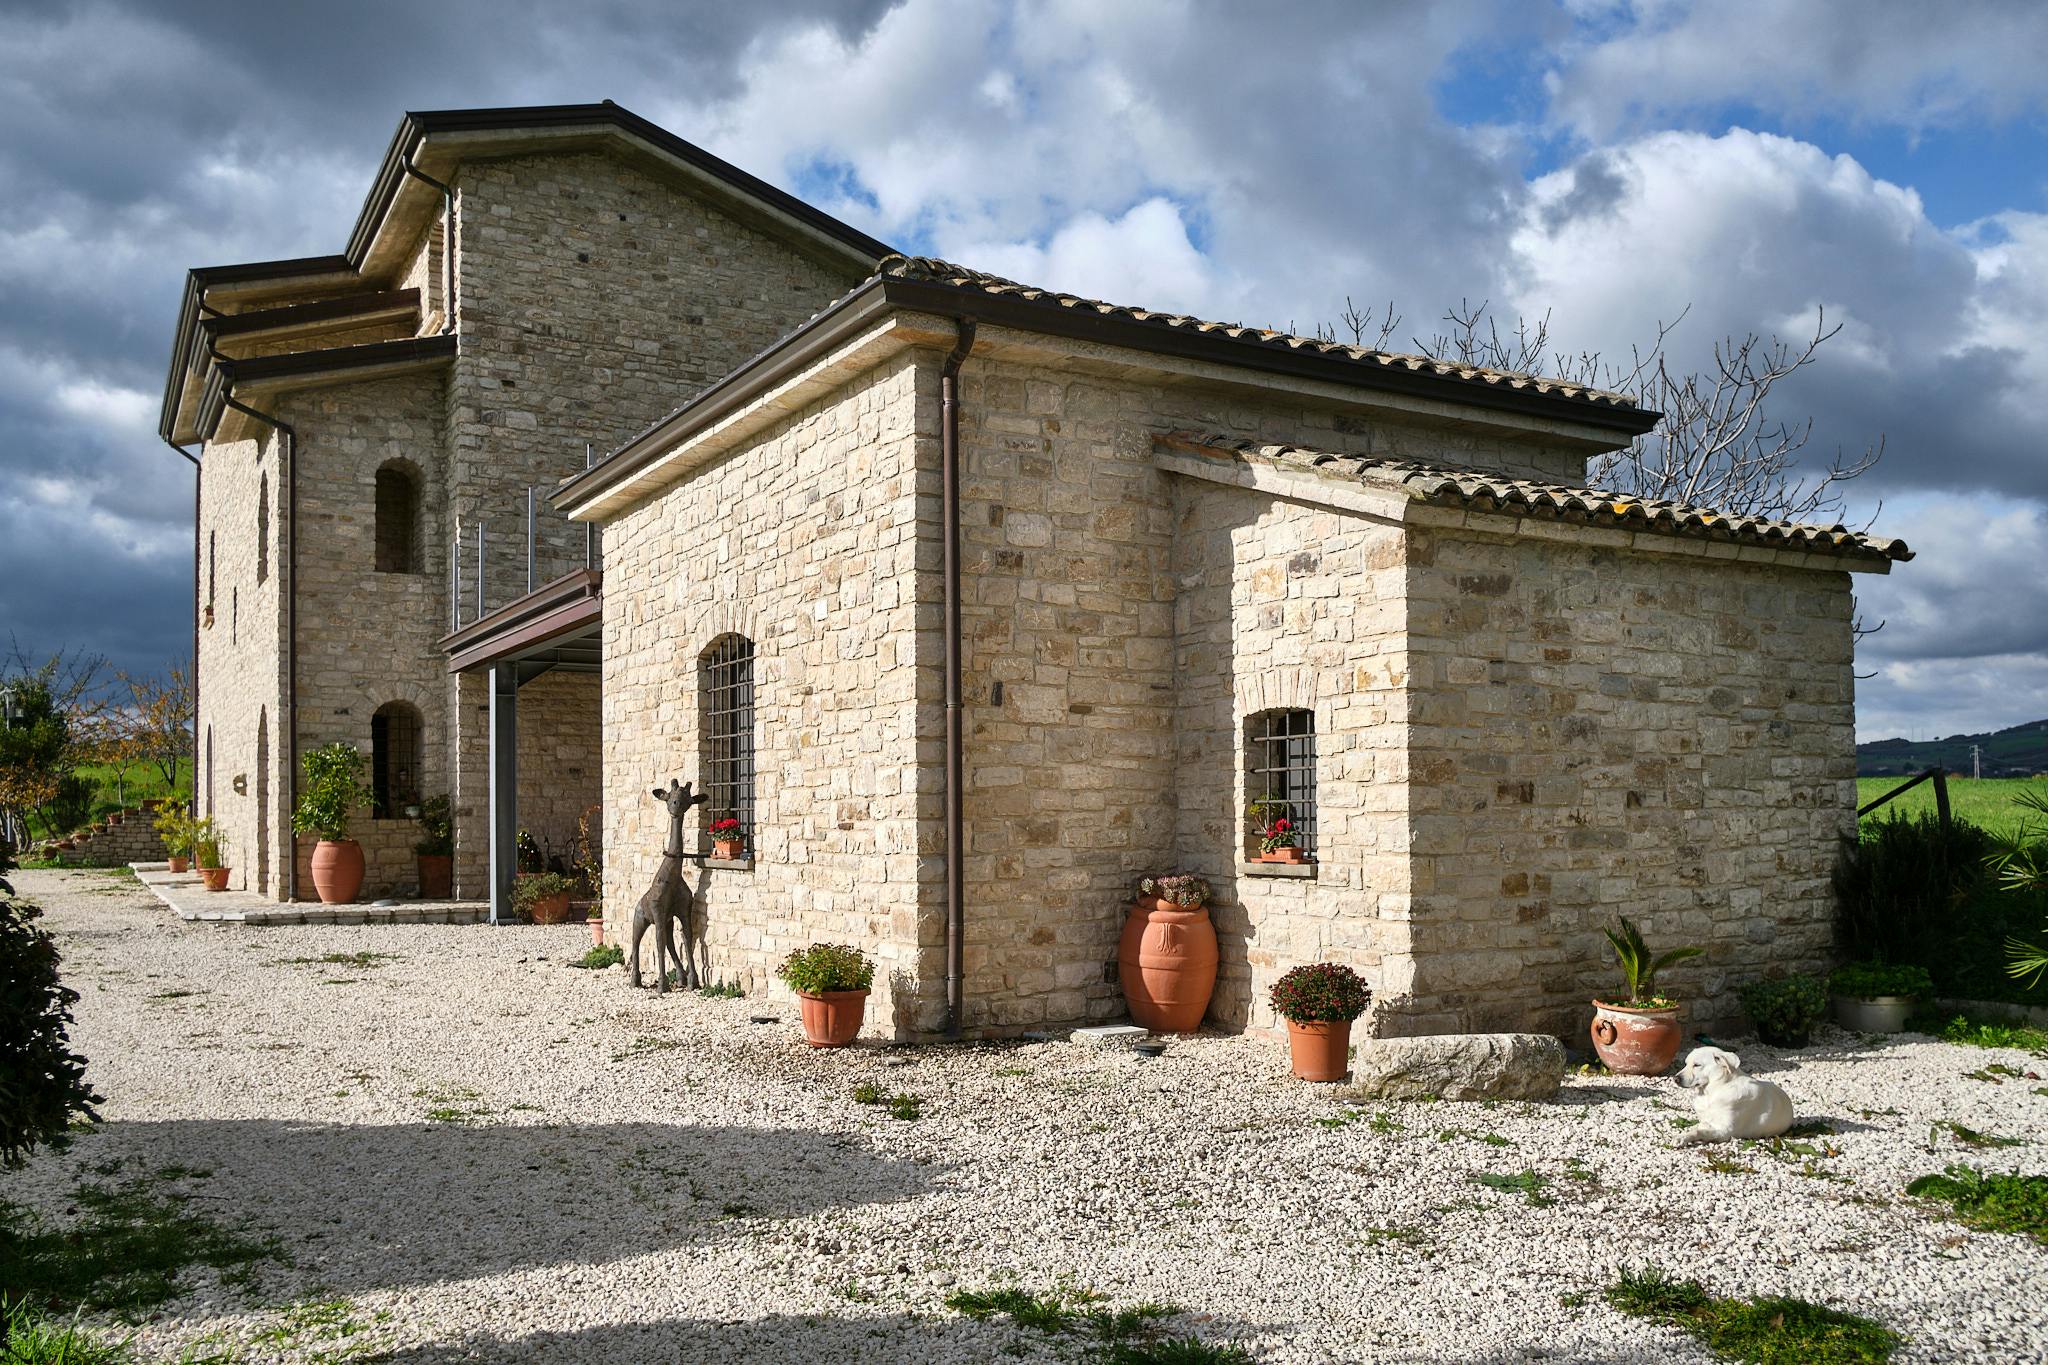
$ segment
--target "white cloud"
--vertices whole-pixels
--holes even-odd
[[[1058,282],[1056,287],[1083,295],[1125,302],[1140,300],[1154,308],[1192,310],[1225,292],[1214,282],[1212,263],[1193,246],[1178,207],[1164,197],[1148,199],[1114,220],[1087,210],[1066,221],[1044,245],[998,242],[962,245],[961,259],[989,272],[1029,282]]]

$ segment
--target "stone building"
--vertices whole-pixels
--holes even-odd
[[[816,939],[860,944],[880,962],[871,1024],[904,1036],[1116,1019],[1115,942],[1137,876],[1179,868],[1211,880],[1223,959],[1212,1023],[1269,1026],[1266,987],[1295,963],[1348,961],[1373,981],[1383,1033],[1519,1026],[1579,1032],[1587,998],[1611,984],[1598,927],[1622,912],[1658,942],[1707,946],[1676,982],[1712,1027],[1749,976],[1822,965],[1830,946],[1829,868],[1854,819],[1851,577],[1909,556],[1899,542],[1585,490],[1587,460],[1625,445],[1658,417],[1598,390],[1090,301],[898,254],[612,106],[409,116],[344,257],[193,273],[166,405],[165,436],[206,442],[200,528],[202,803],[258,848],[249,883],[284,895],[291,753],[339,737],[392,759],[392,703],[418,712],[418,791],[455,793],[463,893],[504,895],[514,823],[563,837],[575,811],[602,812],[607,917],[619,934],[668,833],[650,786],[692,778],[745,827],[746,856],[693,869],[711,976],[772,992],[779,958]],[[516,504],[550,484],[530,593],[520,536],[494,533],[484,550],[486,602],[448,613],[456,532]],[[1255,862],[1244,807],[1262,794],[1287,800],[1310,856],[1298,868]],[[383,883],[403,890],[402,825],[394,825]]]

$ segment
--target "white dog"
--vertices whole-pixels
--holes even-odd
[[[1694,1108],[1699,1122],[1681,1139],[1684,1145],[1776,1137],[1786,1131],[1794,1119],[1793,1105],[1787,1093],[1777,1085],[1742,1074],[1738,1056],[1720,1048],[1704,1047],[1692,1050],[1677,1080],[1679,1087],[1698,1090]]]

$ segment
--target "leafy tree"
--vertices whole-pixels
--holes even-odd
[[[13,867],[12,855],[0,850],[0,1166],[19,1166],[37,1146],[64,1147],[73,1117],[96,1120],[100,1097],[84,1082],[86,1061],[68,1047],[68,1031],[77,994],[59,983],[57,950],[53,938],[33,922],[42,914],[38,907],[18,899],[4,874]]]
[[[132,737],[145,758],[162,774],[167,790],[176,791],[179,760],[191,751],[194,716],[194,702],[189,665],[171,663],[160,676],[138,678],[122,672],[116,676],[130,694],[126,705]]]
[[[7,833],[6,845],[10,850],[24,846],[28,837],[28,816],[32,812],[46,821],[52,813],[47,808],[59,798],[71,745],[70,720],[57,706],[47,680],[38,674],[18,674],[0,679],[0,686],[11,699],[12,720],[0,720],[0,825]]]

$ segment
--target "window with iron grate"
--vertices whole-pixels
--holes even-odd
[[[716,639],[700,658],[700,725],[703,789],[708,798],[701,810],[705,825],[730,814],[738,819],[747,851],[753,851],[755,827],[755,742],[754,643],[741,635],[729,634]]]
[[[423,726],[420,713],[406,702],[390,702],[379,708],[372,717],[371,780],[374,818],[399,818],[405,807],[421,801],[421,774],[423,766]]]
[[[1317,834],[1316,781],[1316,741],[1313,712],[1306,709],[1283,709],[1256,713],[1246,720],[1247,804],[1262,799],[1284,803],[1303,856],[1314,856]]]

